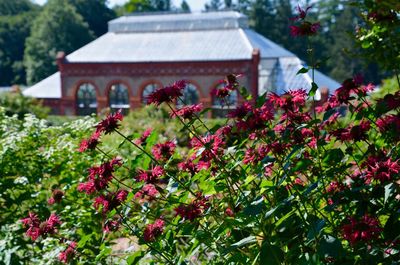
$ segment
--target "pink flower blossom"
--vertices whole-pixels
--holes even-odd
[[[64,263],[66,264],[70,262],[74,257],[76,255],[76,251],[77,243],[73,241],[68,245],[67,249],[59,254],[59,261]]]
[[[112,160],[104,163],[99,166],[94,166],[89,169],[89,174],[88,181],[84,183],[79,183],[77,190],[81,192],[86,192],[87,194],[91,194],[97,191],[103,190],[107,188],[113,177],[113,172],[115,171],[114,166],[122,166],[122,160],[119,158],[113,158]]]
[[[21,221],[24,225],[24,227],[28,227],[26,234],[28,236],[34,241],[40,236],[45,236],[48,234],[53,234],[57,233],[56,226],[60,226],[61,222],[59,218],[56,214],[52,213],[49,218],[45,221],[41,223],[37,215],[33,213],[29,213],[28,217],[23,219],[21,219]]]
[[[96,131],[97,133],[101,133],[104,132],[105,134],[109,134],[114,131],[114,130],[119,128],[120,124],[118,122],[123,120],[123,116],[120,109],[116,113],[110,114],[104,119],[96,125]]]
[[[192,221],[200,216],[203,212],[209,208],[208,199],[204,197],[203,197],[199,194],[197,198],[192,202],[189,204],[185,204],[180,205],[176,208],[175,209],[176,214],[180,216],[184,219],[186,219]]]
[[[183,118],[184,119],[192,119],[194,116],[196,112],[200,112],[202,109],[202,104],[198,104],[194,105],[184,106],[183,107],[174,111],[170,114],[171,117],[175,117],[178,116]]]
[[[102,212],[105,213],[111,211],[119,206],[126,200],[128,192],[125,190],[120,190],[116,192],[110,192],[105,195],[101,195],[95,198],[95,200],[94,205],[93,203],[94,208],[99,209],[100,206],[102,206]]]
[[[156,144],[152,149],[152,153],[157,160],[168,160],[174,153],[176,145],[171,141],[166,141],[168,142]]]
[[[399,161],[392,161],[390,157],[388,159],[375,162],[376,163],[370,163],[370,164],[365,172],[365,176],[367,180],[367,184],[373,180],[378,180],[382,182],[388,181],[394,178],[394,175],[398,174],[400,171],[400,166],[398,162]]]
[[[56,189],[52,191],[52,197],[48,199],[48,204],[53,205],[51,204],[59,203],[61,202],[64,195],[64,192],[62,190]]]
[[[357,243],[362,241],[364,242],[368,242],[379,237],[379,235],[382,230],[380,226],[379,220],[366,214],[361,218],[359,219],[355,217],[349,217],[349,223],[342,226],[343,237],[353,245],[357,244]]]
[[[154,200],[159,193],[155,186],[152,184],[147,184],[143,186],[141,190],[138,191],[135,195],[135,199],[139,199],[141,201],[143,200],[150,201]]]
[[[156,238],[162,234],[164,229],[165,222],[161,219],[157,219],[153,224],[148,224],[145,228],[143,235],[145,241],[148,242],[152,242],[156,240]]]
[[[158,106],[164,102],[169,103],[173,102],[176,99],[182,96],[182,91],[186,86],[187,82],[185,80],[181,80],[174,83],[173,85],[158,89],[147,97],[147,104],[154,104]]]
[[[90,138],[82,140],[82,141],[79,148],[79,152],[84,152],[87,150],[94,150],[100,142],[99,140],[100,136],[100,132],[94,132],[90,137]]]
[[[143,145],[145,144],[147,139],[151,134],[153,130],[150,128],[149,128],[145,130],[142,135],[139,139],[135,140],[135,143],[138,145]]]
[[[164,171],[162,167],[161,166],[157,166],[150,170],[138,170],[138,175],[136,176],[136,180],[138,181],[142,181],[148,183],[157,183],[164,174]]]

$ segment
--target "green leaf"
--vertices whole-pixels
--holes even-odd
[[[325,235],[321,238],[318,250],[318,254],[322,257],[324,258],[329,257],[338,258],[342,256],[343,256],[343,248],[341,242],[336,238],[332,236],[328,235]]]
[[[327,150],[325,157],[323,160],[324,163],[328,165],[332,165],[335,164],[339,162],[343,159],[344,155],[343,151],[341,149],[335,148],[337,149],[333,149]]]
[[[310,70],[309,69],[304,67],[300,69],[296,74],[297,75],[306,73]]]
[[[312,86],[310,90],[308,95],[311,97],[315,96],[316,92],[318,89],[318,85],[314,82],[311,83]]]
[[[141,251],[137,251],[139,252],[136,252],[128,257],[126,261],[127,263],[127,265],[137,264],[144,255],[145,254]]]
[[[262,245],[261,249],[260,260],[260,264],[273,265],[279,265],[283,263],[284,259],[284,253],[278,246],[272,245],[268,242],[264,242]]]
[[[392,183],[385,185],[384,190],[385,190],[384,199],[384,203],[385,205],[388,199],[392,194],[394,190],[393,183]]]
[[[250,236],[245,238],[244,238],[237,242],[231,245],[231,247],[238,248],[243,246],[249,244],[256,242],[256,237],[254,236]]]
[[[244,87],[243,86],[239,88],[239,92],[242,97],[247,100],[253,99],[252,98],[251,94],[249,94],[248,90]]]
[[[254,201],[249,205],[245,208],[244,207],[243,213],[250,216],[256,216],[260,214],[263,210],[265,208],[264,199],[265,198],[261,197]]]

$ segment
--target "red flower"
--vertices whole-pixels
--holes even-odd
[[[199,151],[201,151],[201,157],[206,161],[208,161],[216,157],[218,157],[218,155],[222,154],[223,150],[222,148],[224,144],[224,141],[222,140],[220,135],[207,135],[207,136],[199,138],[196,137],[192,138],[190,143],[194,150]]]
[[[161,235],[164,229],[164,222],[162,219],[158,219],[152,224],[148,224],[145,228],[143,236],[145,241],[147,242],[151,242],[156,240],[157,237]]]
[[[370,163],[367,170],[365,172],[365,176],[367,180],[367,183],[371,182],[372,179],[378,180],[382,182],[388,181],[394,178],[392,177],[400,172],[400,166],[398,162],[399,161],[392,161],[390,157],[385,161],[378,161],[374,163]]]
[[[342,226],[343,237],[350,242],[351,245],[355,245],[357,243],[361,241],[368,242],[379,237],[379,234],[382,230],[378,219],[371,217],[366,214],[360,219],[356,219],[354,216],[349,218],[350,223]]]
[[[228,86],[223,86],[225,87],[217,88],[216,88],[211,91],[211,95],[215,95],[216,97],[221,99],[225,98],[230,95],[231,91]]]
[[[392,135],[395,139],[399,139],[400,136],[398,132],[400,131],[400,114],[396,115],[389,115],[379,118],[376,122],[376,124],[380,132],[385,133],[392,133]]]
[[[100,132],[95,131],[92,135],[91,135],[89,139],[86,139],[82,140],[82,141],[79,148],[79,152],[84,152],[87,150],[94,150],[100,142],[99,140],[100,136]]]
[[[157,166],[150,170],[146,170],[148,171],[142,170],[138,170],[138,175],[136,176],[136,180],[139,181],[143,181],[147,183],[155,183],[159,181],[160,177],[164,175],[164,171],[162,167],[161,166]]]
[[[109,193],[105,195],[101,195],[98,197],[96,197],[93,205],[97,210],[101,204],[103,208],[102,212],[105,213],[111,211],[119,206],[126,200],[128,192],[125,190],[120,190],[116,192],[109,192]]]
[[[120,225],[120,221],[118,220],[109,220],[104,224],[103,231],[106,233],[113,232],[111,231],[116,231],[118,230]]]
[[[192,119],[194,115],[196,112],[200,112],[202,109],[202,104],[195,104],[197,105],[193,105],[185,106],[172,112],[170,115],[172,117],[179,116],[183,118],[184,119]]]
[[[306,101],[307,94],[305,90],[304,89],[301,89],[297,90],[291,90],[280,96],[274,93],[269,94],[269,99],[275,106],[280,108],[286,111],[298,111],[300,107],[304,106]]]
[[[110,134],[112,132],[120,126],[119,121],[121,121],[123,120],[123,116],[120,109],[116,113],[112,114],[110,114],[104,119],[100,122],[98,124],[96,127],[96,132],[100,133],[103,132],[106,134]]]
[[[303,21],[299,26],[295,26],[295,25],[290,26],[291,34],[291,35],[295,37],[300,36],[311,36],[316,34],[318,30],[321,26],[319,22],[313,23],[307,21]]]
[[[135,195],[135,199],[152,201],[153,200],[154,200],[159,193],[155,186],[152,184],[147,184],[143,186],[141,190],[138,191]]]
[[[161,144],[161,143],[155,145],[152,149],[152,153],[157,160],[168,160],[174,153],[174,151],[176,146],[172,141],[168,141],[166,142]]]
[[[41,223],[37,215],[33,213],[29,213],[28,217],[21,220],[24,225],[24,227],[29,227],[25,234],[30,237],[31,237],[31,239],[35,241],[39,236],[45,236],[48,234],[54,234],[57,232],[56,227],[57,226],[61,224],[61,222],[59,218],[56,214],[52,213],[49,218],[45,221]]]
[[[30,226],[39,226],[40,222],[39,218],[38,218],[37,214],[30,212],[29,211],[28,217],[21,219],[21,221],[25,227]]]
[[[147,97],[147,104],[152,104],[152,103],[158,106],[164,102],[169,103],[173,102],[176,99],[182,96],[183,95],[182,91],[186,86],[187,82],[185,80],[176,81],[173,85],[158,89]]]
[[[312,8],[312,6],[307,6],[305,10],[303,9],[298,5],[296,8],[299,13],[299,15],[294,17],[294,18],[290,19],[293,20],[304,20],[306,18],[308,10]]]
[[[188,220],[192,221],[201,215],[205,210],[209,208],[208,199],[198,194],[198,197],[192,202],[190,204],[180,205],[176,208],[175,209],[176,214],[180,216],[184,219],[188,219]]]
[[[75,256],[76,252],[77,243],[73,241],[68,245],[67,249],[59,254],[59,258],[60,262],[62,262],[66,264],[70,262],[73,258]]]
[[[232,118],[234,118],[240,120],[244,118],[252,112],[252,107],[250,103],[248,102],[246,102],[242,105],[238,107],[234,110],[230,112],[229,112],[227,117]]]
[[[112,160],[104,163],[99,166],[94,166],[89,169],[89,179],[87,182],[79,184],[77,189],[81,192],[85,192],[90,195],[96,191],[100,191],[107,188],[109,183],[113,177],[113,172],[115,171],[114,166],[122,166],[122,160],[119,158],[113,158]]]
[[[58,189],[56,189],[52,192],[52,196],[53,197],[49,198],[48,203],[49,204],[51,205],[55,203],[59,203],[61,202],[64,195],[64,192]]]
[[[147,138],[151,135],[152,131],[151,127],[150,129],[149,127],[148,130],[147,128],[139,139],[135,140],[135,143],[138,145],[144,145],[146,142]]]

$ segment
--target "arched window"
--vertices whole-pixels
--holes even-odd
[[[155,83],[148,83],[144,88],[142,92],[142,102],[145,106],[147,103],[147,97],[152,93],[159,88],[161,86]]]
[[[199,94],[197,89],[195,85],[191,83],[187,83],[187,84],[183,91],[183,96],[177,99],[177,106],[180,107],[184,105],[191,105],[199,103]]]
[[[77,101],[76,99],[77,107],[77,114],[80,115],[89,115],[93,113],[97,113],[97,100],[95,87],[92,84],[88,83],[84,83],[79,86],[79,87],[77,91]]]
[[[122,109],[123,114],[127,114],[129,110],[130,107],[129,102],[129,95],[127,86],[121,83],[117,83],[112,85],[109,91],[109,105],[111,109],[113,112]]]
[[[227,113],[231,110],[236,108],[237,106],[238,98],[238,94],[236,90],[234,90],[230,92],[230,93],[227,97],[223,98],[219,98],[213,94],[212,99],[212,116],[215,117],[226,117]],[[218,85],[217,85],[216,89],[224,88],[224,84],[220,84]]]

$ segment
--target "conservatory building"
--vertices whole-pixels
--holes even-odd
[[[220,80],[229,74],[241,74],[240,83],[255,97],[269,91],[281,93],[290,89],[304,88],[310,89],[311,79],[308,74],[297,75],[298,70],[304,67],[297,56],[257,33],[249,28],[247,17],[235,11],[201,13],[133,15],[120,17],[109,22],[109,29],[107,33],[83,47],[68,55],[59,52],[56,59],[59,71],[24,91],[25,95],[32,96],[43,100],[46,105],[50,106],[55,114],[70,115],[84,115],[98,112],[105,108],[129,110],[143,106],[146,102],[146,96],[156,89],[172,83],[177,80],[186,79],[188,83],[184,91],[183,101],[187,104],[200,103],[213,109],[213,113],[217,115],[229,108],[233,108],[243,100],[234,92],[226,104],[213,97],[210,92],[220,85]],[[340,86],[337,82],[317,71],[315,75],[315,81],[322,89],[317,92],[317,99]]]

